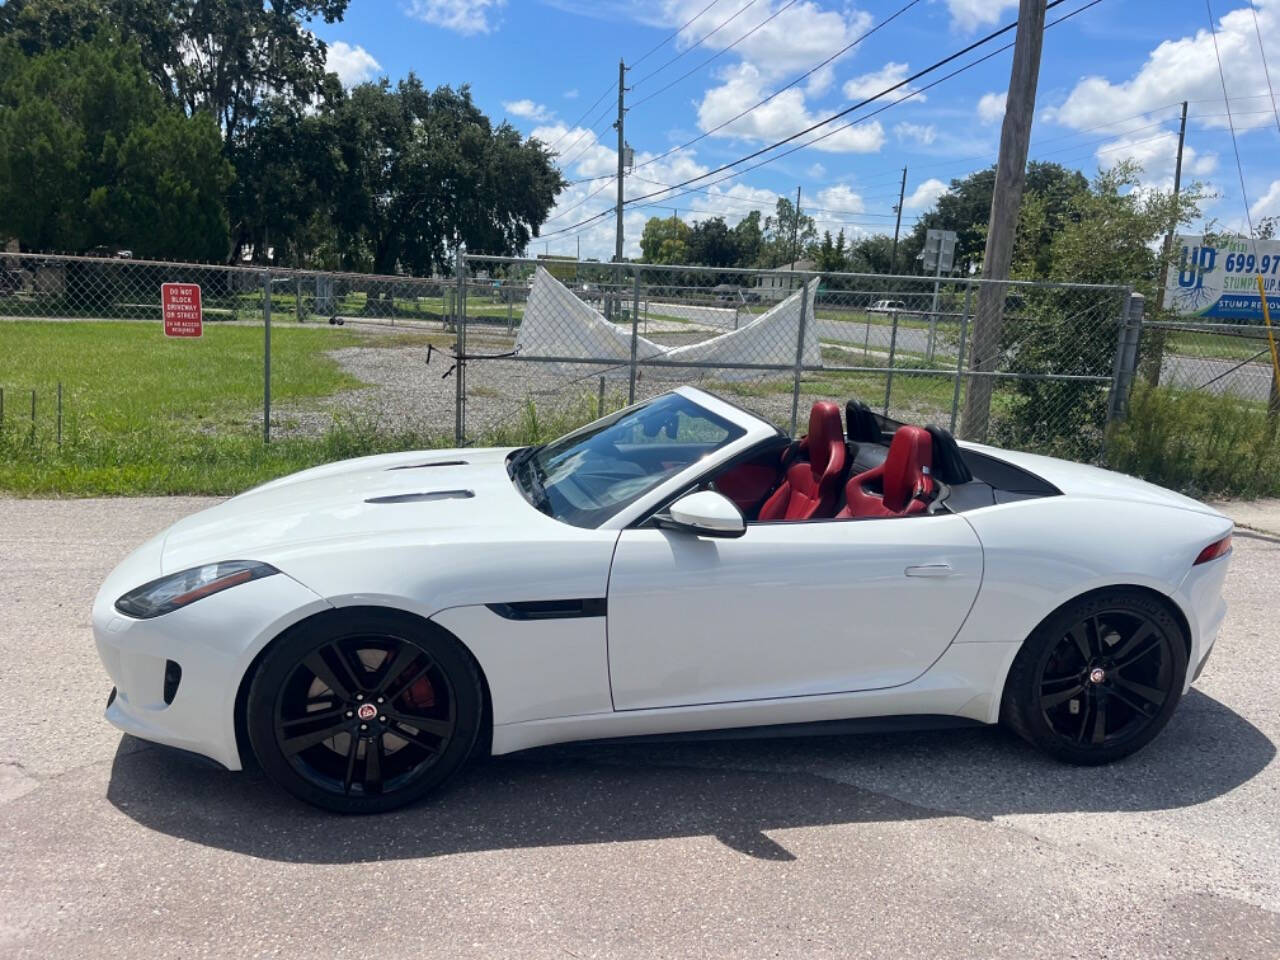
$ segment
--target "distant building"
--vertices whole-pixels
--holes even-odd
[[[798,279],[791,274],[815,271],[816,263],[810,260],[797,260],[792,263],[761,273],[757,279],[756,288],[762,300],[780,301],[798,288]]]

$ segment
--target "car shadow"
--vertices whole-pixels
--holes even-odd
[[[1206,802],[1244,784],[1272,762],[1276,747],[1262,732],[1225,705],[1194,690],[1183,701],[1168,728],[1140,754],[1104,768],[1074,768],[1047,759],[1013,736],[994,728],[854,736],[699,742],[582,744],[537,750],[473,763],[433,796],[410,808],[377,817],[340,818],[297,802],[256,773],[233,774],[170,750],[124,738],[114,761],[107,797],[116,808],[145,827],[204,845],[278,861],[313,863],[362,862],[492,850],[711,835],[745,855],[774,861],[794,858],[765,832],[795,827],[962,816],[983,820],[1005,814],[1173,809]]]

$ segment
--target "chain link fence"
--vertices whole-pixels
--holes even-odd
[[[1099,457],[1108,420],[1124,413],[1112,396],[1132,379],[1131,327],[1142,322],[1131,314],[1128,288],[1062,284],[1004,283],[992,285],[979,280],[592,263],[472,256],[461,263],[466,277],[460,399],[462,440],[482,442],[521,416],[582,418],[689,382],[711,390],[794,432],[803,432],[809,407],[816,399],[843,402],[855,397],[897,420],[938,424],[976,439],[1087,459]],[[978,381],[990,383],[990,414],[980,431],[964,430],[969,395]],[[519,306],[507,323],[496,325],[477,308],[506,290],[518,291]],[[989,356],[974,360],[975,331],[995,340]],[[996,304],[983,316],[979,301]],[[990,285],[997,297],[980,295]]]
[[[289,380],[290,342],[278,333],[283,325],[394,334],[391,339],[334,345],[345,372],[371,386],[358,393],[380,426],[411,427],[419,435],[462,443],[516,443],[575,425],[686,382],[707,388],[794,432],[804,432],[813,401],[859,399],[894,419],[942,425],[965,437],[1088,460],[1099,459],[1108,421],[1122,415],[1133,375],[1141,313],[1127,288],[940,278],[600,263],[561,259],[460,256],[452,277],[422,278],[5,253],[0,256],[0,320],[160,322],[162,283],[199,284],[205,326],[262,326],[259,430],[266,436],[316,428],[326,419],[271,400]],[[55,383],[14,382],[10,377],[5,417],[12,423],[33,387],[42,392],[40,410],[53,410]],[[232,429],[219,422],[202,429]]]
[[[1267,329],[1260,323],[1248,324],[1165,319],[1161,316],[1144,324],[1142,374],[1148,385],[1208,393],[1253,408],[1280,411],[1280,387],[1277,383]]]

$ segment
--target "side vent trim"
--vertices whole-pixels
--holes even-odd
[[[607,616],[607,598],[580,598],[572,599],[486,604],[487,608],[504,619],[521,621],[538,620],[563,619]]]

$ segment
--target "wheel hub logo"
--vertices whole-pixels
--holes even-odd
[[[367,721],[373,718],[377,713],[377,709],[373,704],[365,703],[358,708],[357,713],[360,720]]]

